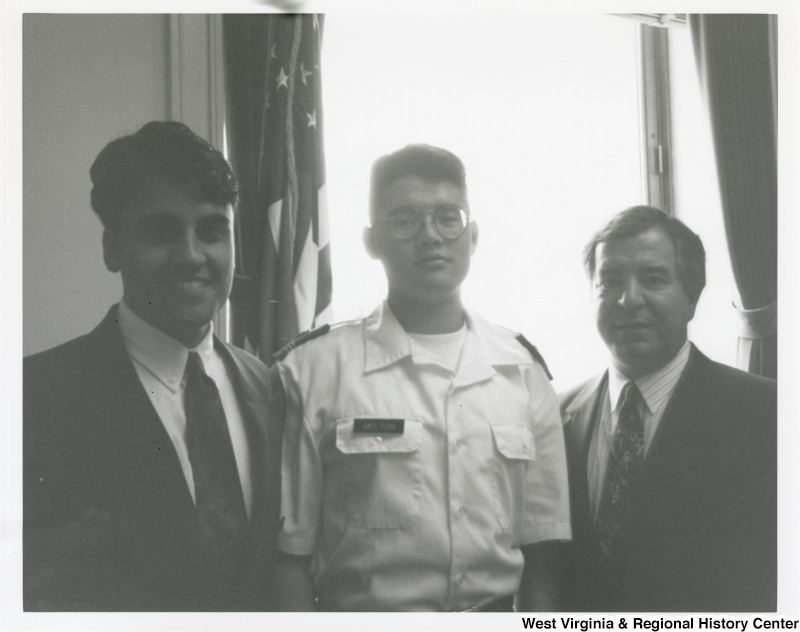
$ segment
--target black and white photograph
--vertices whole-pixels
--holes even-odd
[[[787,629],[800,627],[800,513],[797,509],[798,383],[798,214],[800,10],[787,0],[683,4],[422,0],[266,0],[134,2],[112,7],[92,1],[18,0],[3,6],[2,47],[4,267],[11,272],[3,370],[10,413],[2,429],[1,627],[5,630],[345,630],[626,629]]]

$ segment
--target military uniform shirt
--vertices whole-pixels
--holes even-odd
[[[571,536],[564,445],[556,396],[543,369],[509,332],[467,312],[468,331],[455,373],[413,353],[408,336],[385,302],[366,319],[337,326],[325,335],[298,346],[275,366],[285,389],[287,412],[283,451],[282,528],[279,547],[288,554],[313,555],[314,586],[324,608],[338,610],[464,610],[516,592],[524,562],[519,546]]]

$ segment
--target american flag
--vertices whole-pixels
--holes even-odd
[[[233,294],[234,316],[234,342],[252,351],[266,361],[299,333],[327,322],[330,318],[332,285],[324,165],[320,69],[320,52],[324,16],[311,14],[291,15],[261,16],[269,20],[260,130],[260,140],[256,162],[254,208],[240,217],[240,252],[239,271],[247,280]]]

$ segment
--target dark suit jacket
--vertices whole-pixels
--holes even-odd
[[[561,396],[568,461],[573,531],[567,566],[569,609],[585,611],[765,611],[776,610],[776,382],[742,372],[712,361],[692,346],[689,362],[671,398],[647,454],[641,480],[632,495],[631,513],[624,525],[621,560],[613,565],[604,560],[597,543],[589,503],[587,460],[592,429],[598,420],[607,391],[607,372]]]
[[[248,430],[252,459],[254,501],[246,561],[230,594],[207,594],[204,578],[192,568],[198,561],[187,536],[194,518],[194,504],[172,443],[148,397],[124,346],[114,305],[99,326],[89,334],[24,360],[23,444],[24,500],[24,610],[258,610],[269,609],[267,581],[278,532],[281,427],[270,411],[270,380],[267,368],[253,356],[215,340],[226,361]]]

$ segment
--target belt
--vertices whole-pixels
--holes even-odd
[[[487,603],[462,611],[463,612],[514,612],[514,595],[509,595],[497,598]]]

